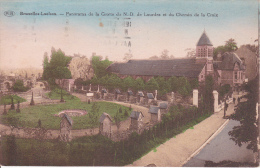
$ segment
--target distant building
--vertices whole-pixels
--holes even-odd
[[[252,80],[257,76],[258,72],[258,63],[257,54],[248,49],[246,46],[241,46],[240,48],[235,51],[235,52],[246,66],[245,75],[248,80]]]
[[[71,140],[72,139],[71,137],[72,121],[70,117],[65,113],[64,113],[61,120],[60,125],[60,139],[63,141],[67,142]]]
[[[154,96],[153,93],[147,93],[148,104],[149,104],[154,100]]]
[[[161,120],[161,115],[160,108],[157,106],[150,106],[149,112],[151,115],[151,123],[154,123],[162,121]]]
[[[100,118],[99,120],[100,124],[99,130],[102,135],[109,137],[111,137],[111,131],[112,119],[109,114],[105,113],[103,113]]]
[[[200,57],[204,58],[213,57],[213,45],[207,35],[205,31],[205,29],[199,40],[196,47],[196,57]]]
[[[189,79],[196,79],[200,82],[205,81],[207,75],[211,75],[213,78],[216,84],[220,85],[229,84],[230,86],[237,87],[241,86],[245,79],[245,65],[238,56],[234,53],[226,53],[222,56],[221,60],[213,61],[213,45],[205,31],[204,31],[198,41],[196,47],[196,57],[190,58],[175,59],[163,60],[130,60],[125,63],[114,63],[110,65],[107,69],[107,71],[116,74],[121,78],[126,78],[124,77],[130,76],[135,79],[140,77],[146,81],[149,81],[152,77],[161,76],[167,79],[173,76],[178,77],[186,77]]]
[[[141,129],[143,125],[143,120],[144,114],[143,116],[142,112],[132,111],[131,115],[130,116],[131,120],[130,129],[133,130],[137,130],[137,131]]]
[[[159,102],[159,107],[160,111],[162,114],[166,114],[168,109],[168,102],[161,102],[160,104]]]
[[[221,81],[220,80],[221,85],[229,84],[232,87],[238,87],[242,85],[243,84],[246,77],[245,78],[245,73],[246,67],[241,59],[235,53],[231,52],[227,52],[222,55],[222,60],[220,61],[215,61],[214,64],[214,68],[219,72]]]

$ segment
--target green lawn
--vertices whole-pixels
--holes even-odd
[[[11,95],[6,95],[0,98],[0,105],[5,105],[3,104],[10,105],[11,103]],[[16,95],[12,95],[14,104],[18,103],[19,100],[21,104],[23,102],[24,102],[27,100]]]
[[[83,110],[90,111],[93,103],[89,104],[86,102],[82,102],[77,98],[71,95],[66,94],[65,92],[64,97],[66,103],[46,105],[37,105],[28,107],[21,109],[21,113],[18,113],[14,110],[8,111],[8,115],[2,115],[0,119],[2,123],[8,125],[12,125],[22,127],[29,127],[33,128],[38,126],[38,121],[40,118],[42,127],[49,129],[60,129],[60,122],[61,118],[54,116],[63,110],[72,109],[79,109]],[[127,107],[113,103],[107,102],[96,102],[99,107],[99,115],[98,120],[101,115],[104,112],[108,113],[113,118],[121,106],[122,111],[123,111],[120,115],[120,119],[123,120],[127,119],[129,115],[130,113],[129,107]],[[72,117],[73,123],[72,129],[83,129],[97,127],[99,123],[93,124],[89,121],[88,115],[77,117]],[[58,96],[56,93],[52,93],[50,97],[55,96],[56,100]],[[125,115],[125,110],[128,112],[128,116]]]

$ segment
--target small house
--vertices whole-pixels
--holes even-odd
[[[166,114],[168,109],[168,102],[161,102],[159,105],[159,107],[161,114]]]
[[[133,92],[130,90],[128,90],[127,95],[127,101],[131,101],[133,98]]]
[[[142,112],[132,111],[131,116],[130,114],[131,122],[130,129],[133,130],[137,130],[137,131],[141,129],[143,125],[143,120],[144,114],[143,116]]]
[[[115,99],[118,100],[121,93],[119,89],[115,89]]]
[[[138,97],[139,103],[143,103],[144,101],[144,93],[141,91],[138,92]]]
[[[160,108],[157,106],[150,106],[149,112],[151,115],[151,123],[154,123],[162,121],[161,120],[161,115]]]
[[[154,100],[154,96],[153,93],[147,93],[148,103],[149,104]]]
[[[101,94],[103,99],[105,99],[107,95],[107,93],[108,93],[106,89],[102,89]]]
[[[72,139],[71,136],[71,131],[73,122],[72,121],[70,117],[65,113],[64,113],[61,120],[60,125],[60,139],[63,141],[67,142],[71,140]]]
[[[100,118],[99,120],[100,124],[99,131],[102,135],[109,137],[111,136],[111,129],[112,123],[112,119],[110,115],[106,113],[103,113]]]

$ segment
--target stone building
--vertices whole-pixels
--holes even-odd
[[[99,131],[102,135],[109,137],[111,137],[111,133],[112,119],[109,114],[105,113],[103,113],[100,118],[99,121],[100,122]]]
[[[142,91],[138,91],[137,98],[138,96],[138,102],[140,103],[144,103],[144,93]]]
[[[107,99],[106,98],[108,94],[107,90],[106,89],[102,89],[101,91],[101,95],[103,99]]]
[[[154,100],[154,96],[153,93],[147,93],[148,104],[149,104]]]
[[[60,139],[63,141],[67,142],[71,140],[72,139],[71,136],[71,131],[73,122],[72,121],[70,117],[65,113],[64,113],[61,120],[60,125]]]
[[[120,94],[121,96],[121,93],[119,89],[115,89],[115,98],[118,102],[119,98]]]
[[[132,91],[130,90],[128,90],[127,95],[127,101],[128,101],[132,102],[134,97],[133,98],[134,95]]]
[[[151,123],[156,123],[161,121],[161,115],[160,108],[157,106],[150,106],[149,111],[149,112],[151,115]]]
[[[167,113],[168,107],[168,102],[160,102],[159,104],[159,108],[162,115]]]
[[[205,29],[199,40],[196,46],[196,57],[203,57],[201,58],[213,57],[213,45],[207,35],[205,31]]]
[[[143,116],[142,112],[132,111],[131,115],[130,116],[131,119],[130,130],[134,130],[138,131],[142,128],[143,124],[143,120],[144,114]]]
[[[250,50],[245,46],[241,46],[240,48],[235,51],[235,52],[244,63],[246,65],[245,76],[247,77],[249,81],[254,79],[257,76],[258,72],[258,65],[257,54],[254,52],[253,52]]]
[[[235,53],[231,52],[227,52],[223,54],[222,57],[221,61],[215,61],[214,63],[215,69],[219,72],[220,76],[220,80],[221,85],[229,84],[233,88],[241,86],[243,84],[246,77],[245,76],[245,70],[246,68],[243,62]]]

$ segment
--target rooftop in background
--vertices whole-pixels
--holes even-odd
[[[156,114],[158,113],[159,109],[159,107],[157,106],[150,106],[149,113]]]
[[[106,117],[108,117],[112,123],[112,119],[110,115],[104,112],[101,116],[99,120],[100,123],[104,123],[103,122]]]
[[[213,45],[209,39],[205,31],[205,29],[199,40],[197,44],[197,46],[205,46],[203,45],[213,46]]]
[[[245,66],[242,61],[238,56],[238,55],[232,52],[227,52],[225,53],[224,53],[222,57],[222,61],[220,62],[216,62],[215,65],[216,67],[217,65],[218,69],[225,70],[233,70],[234,68],[235,63],[237,62],[240,67],[240,69],[245,69]]]
[[[110,65],[107,69],[107,71],[115,73],[122,75],[131,75],[150,76],[161,76],[168,77],[175,76],[179,77],[181,76],[193,78],[197,78],[206,63],[206,59],[200,58],[201,59],[191,58],[184,58],[186,59],[182,59],[160,60],[129,60],[128,62],[124,63],[114,63]]]
[[[137,120],[140,116],[140,115],[144,117],[145,116],[141,113],[143,112],[132,111],[132,114],[131,112],[130,118],[135,119]]]
[[[149,99],[154,99],[154,97],[152,93],[147,93],[148,100]]]
[[[162,102],[159,104],[159,108],[162,109],[167,109],[168,106],[168,102]]]

